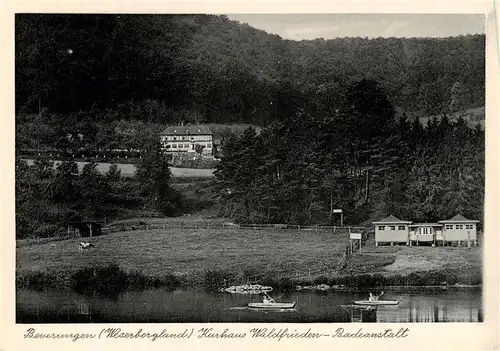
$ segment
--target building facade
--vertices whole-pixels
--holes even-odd
[[[390,243],[391,245],[394,243],[409,243],[409,225],[413,222],[401,220],[392,215],[382,220],[377,222],[372,222],[375,227],[375,241],[377,247],[381,243]]]
[[[389,243],[392,245],[395,243],[405,243],[410,246],[417,245],[421,243],[429,243],[433,246],[440,244],[444,245],[456,243],[460,246],[463,244],[469,246],[473,245],[477,247],[477,226],[478,220],[469,220],[459,214],[448,220],[439,221],[436,223],[416,223],[414,224],[410,221],[401,220],[392,215],[380,221],[372,222],[375,228],[375,238],[376,246],[383,243]]]
[[[189,126],[171,126],[166,128],[161,134],[160,138],[163,150],[169,153],[178,155],[183,154],[195,153],[201,149],[201,155],[206,156],[212,156],[214,147],[212,131],[206,126],[201,125],[199,126],[191,125]]]
[[[410,231],[410,240],[409,242],[410,246],[414,245],[418,245],[421,243],[431,243],[434,247],[437,241],[444,243],[444,239],[443,235],[442,230],[443,225],[438,223],[417,223],[409,225]]]
[[[448,220],[438,221],[444,226],[443,231],[444,240],[448,242],[457,242],[460,246],[464,242],[472,242],[477,246],[477,224],[480,221],[467,219],[459,214]]]

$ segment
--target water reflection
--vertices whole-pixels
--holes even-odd
[[[366,298],[366,293],[344,292],[300,292],[276,296],[282,301],[296,301],[297,305],[293,310],[273,311],[264,311],[248,308],[248,302],[257,302],[260,297],[254,296],[222,293],[212,294],[194,290],[183,290],[169,291],[156,289],[143,291],[122,293],[118,298],[108,299],[98,296],[85,296],[70,292],[38,292],[26,290],[19,290],[16,297],[17,323],[128,323],[231,322],[235,323],[256,322],[270,323],[289,322],[293,323],[322,322],[361,322],[365,323],[408,322],[482,322],[481,290],[420,291],[386,292],[386,298],[400,300],[399,305],[370,307],[352,305],[352,301]]]

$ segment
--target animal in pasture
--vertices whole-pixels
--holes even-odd
[[[79,251],[82,252],[91,248],[92,248],[96,247],[91,243],[85,242],[80,242],[78,245]]]

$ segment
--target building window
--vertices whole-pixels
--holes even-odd
[[[471,224],[467,224],[466,227],[466,229],[474,229],[473,225]]]
[[[385,230],[385,226],[380,226],[379,225],[378,230]]]
[[[458,223],[455,227],[457,228],[455,229],[463,229],[463,225],[459,224]]]
[[[389,226],[389,230],[395,230],[395,226]]]
[[[184,144],[185,149],[186,148],[189,148],[189,144]]]
[[[182,140],[185,140],[185,137],[183,135]]]
[[[177,144],[172,144],[172,148],[177,148]]]
[[[398,230],[406,230],[406,227],[404,226],[400,226],[402,225],[398,226]]]
[[[445,227],[445,229],[453,229],[453,225],[449,224],[446,224]]]
[[[176,141],[176,137],[173,137],[173,140]]]

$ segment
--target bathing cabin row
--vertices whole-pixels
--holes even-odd
[[[409,246],[418,245],[421,243],[429,243],[433,246],[440,244],[444,245],[456,244],[459,246],[466,245],[469,247],[472,245],[477,246],[477,228],[478,220],[465,219],[462,215],[458,214],[451,219],[439,221],[436,223],[414,223],[410,221],[401,220],[392,215],[380,221],[372,222],[375,228],[375,237],[376,247],[380,244],[399,244],[404,243]]]

